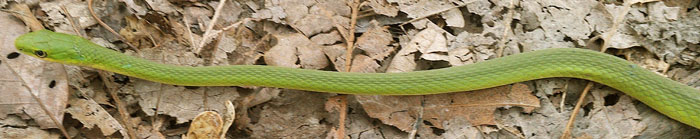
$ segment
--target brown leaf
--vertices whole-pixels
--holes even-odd
[[[399,10],[397,6],[393,5],[385,0],[369,0],[369,6],[372,7],[372,10],[377,13],[380,14],[388,16],[393,17],[397,15]]]
[[[328,61],[326,57],[322,52],[321,46],[317,45],[318,44],[312,42],[302,34],[296,33],[294,34],[276,35],[278,41],[277,45],[273,46],[268,52],[266,52],[264,57],[267,64],[274,66],[278,66],[296,68],[301,67],[307,69],[320,69],[328,66]],[[299,64],[296,62],[299,61]]]
[[[515,84],[488,89],[466,92],[419,96],[357,96],[359,101],[370,117],[377,118],[386,124],[394,126],[404,131],[410,130],[413,123],[420,114],[421,106],[424,110],[423,119],[431,123],[435,127],[443,129],[443,122],[456,118],[463,118],[473,125],[495,125],[494,112],[497,108],[517,106],[524,108],[524,112],[530,112],[540,106],[539,99],[531,94],[531,92],[525,84]]]
[[[190,125],[189,129],[186,136],[183,138],[188,139],[215,139],[219,137],[222,132],[223,125],[223,121],[220,115],[213,111],[206,111],[201,113],[196,117],[195,117]]]
[[[345,57],[346,53],[346,47],[345,49],[346,44],[335,44],[337,45],[324,46],[322,50],[327,56],[330,59],[336,70],[341,71],[345,69],[345,65],[346,59]]]
[[[0,109],[0,119],[5,118],[8,114],[27,115],[33,119],[42,128],[57,128],[56,124],[51,120],[45,111],[40,108],[36,101],[31,95],[29,90],[21,85],[26,81],[27,85],[31,90],[54,116],[61,123],[64,114],[63,111],[67,104],[69,91],[66,72],[63,65],[45,62],[33,57],[21,54],[19,54],[13,46],[15,38],[22,34],[26,33],[24,25],[16,20],[7,13],[0,13],[0,23],[3,29],[0,40],[1,42],[0,51],[3,61],[0,61],[0,93]],[[12,74],[11,69],[17,72],[18,75]]]
[[[375,60],[370,58],[370,57],[363,55],[355,55],[353,61],[350,71],[350,72],[354,72],[373,73],[377,71],[377,70],[380,66]]]
[[[371,20],[371,26],[368,31],[363,34],[357,39],[356,46],[360,49],[366,52],[368,56],[374,59],[381,60],[386,57],[393,52],[394,48],[389,46],[393,40],[392,36],[387,29],[383,27],[378,25],[379,23],[375,20]]]
[[[71,114],[72,118],[76,119],[82,123],[85,128],[91,129],[97,126],[100,130],[104,136],[109,136],[118,131],[123,135],[126,136],[126,129],[113,117],[106,110],[102,108],[100,104],[96,103],[95,101],[76,98],[71,98],[70,107],[66,109],[66,112]]]
[[[145,112],[147,115],[152,116],[156,107],[156,103],[160,103],[159,106],[158,113],[169,115],[176,118],[178,123],[183,123],[193,119],[196,115],[205,110],[210,110],[223,111],[225,108],[225,101],[235,99],[239,97],[239,94],[236,88],[226,87],[201,87],[194,89],[187,89],[184,87],[177,87],[169,85],[162,85],[158,83],[137,79],[136,78],[134,85],[134,89],[137,94],[141,96],[138,100],[139,105],[143,108],[140,109]],[[160,95],[161,99],[157,99]],[[206,94],[208,96],[202,96]]]
[[[324,94],[291,90],[285,90],[278,99],[275,99],[258,107],[254,108],[249,111],[256,111],[256,119],[257,123],[248,126],[248,129],[252,130],[250,137],[253,138],[283,138],[287,137],[298,138],[318,138],[326,134],[327,131],[331,126],[325,123],[328,118],[328,112],[324,110],[323,102],[325,102],[330,94]]]

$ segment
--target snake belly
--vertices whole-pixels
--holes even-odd
[[[696,89],[656,74],[623,59],[603,53],[589,50],[572,48],[555,48],[522,53],[468,65],[430,70],[396,73],[357,73],[326,71],[255,65],[211,66],[196,67],[162,64],[123,54],[100,46],[78,36],[42,30],[20,36],[15,42],[16,47],[20,52],[53,62],[90,67],[143,79],[167,84],[191,86],[262,86],[335,93],[373,95],[423,95],[474,90],[488,88],[531,80],[556,77],[567,77],[585,79],[606,85],[626,93],[665,115],[696,128],[700,128],[700,91]]]

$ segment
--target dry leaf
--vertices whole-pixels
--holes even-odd
[[[220,137],[222,132],[223,126],[223,122],[221,116],[217,112],[211,111],[205,111],[196,116],[192,121],[190,125],[187,134],[182,138],[187,139],[215,139]]]
[[[268,65],[277,66],[296,68],[301,67],[307,69],[319,69],[329,66],[326,58],[319,46],[315,43],[311,42],[308,38],[300,34],[296,33],[297,34],[277,35],[278,41],[277,45],[273,46],[269,51],[265,53],[265,61]],[[299,61],[299,64],[296,62]]]
[[[183,123],[192,119],[202,111],[207,110],[223,111],[225,108],[225,101],[229,100],[233,100],[239,97],[239,95],[236,88],[230,87],[201,87],[194,89],[187,89],[184,87],[177,87],[169,85],[162,85],[158,83],[138,79],[134,81],[134,91],[141,96],[138,100],[138,104],[143,108],[140,109],[150,116],[154,115],[154,111],[157,103],[160,103],[158,111],[159,114],[165,114],[176,118],[178,123]],[[157,99],[160,95],[161,99]],[[208,96],[202,96],[206,94]]]
[[[319,138],[326,134],[327,130],[333,126],[323,123],[327,121],[328,112],[324,110],[323,102],[325,102],[330,94],[290,90],[286,90],[281,93],[280,99],[276,99],[263,105],[249,111],[257,111],[258,115],[257,123],[247,126],[249,130],[256,131],[251,133],[251,138],[282,138],[287,137],[310,138]]]
[[[47,13],[48,19],[51,24],[58,25],[54,30],[60,32],[74,32],[72,26],[68,23],[69,21],[65,14],[63,10],[61,10],[61,6],[64,6],[67,10],[72,15],[79,26],[80,29],[87,28],[87,27],[96,25],[97,21],[92,18],[87,8],[87,1],[71,0],[64,0],[62,1],[55,1],[40,3],[41,10]]]
[[[387,16],[394,17],[398,15],[398,7],[394,5],[393,5],[385,0],[369,0],[369,6],[372,7],[373,11],[379,14],[385,15]]]
[[[399,0],[397,4],[398,4],[399,10],[405,13],[406,13],[409,18],[418,18],[425,17],[436,14],[440,13],[447,10],[451,9],[456,6],[454,4],[447,0],[422,1],[417,1]],[[393,0],[391,1],[395,1],[397,0]]]
[[[595,130],[611,131],[609,134],[599,134],[591,135],[595,138],[613,138],[617,137],[626,138],[632,138],[636,136],[641,132],[648,128],[638,119],[641,119],[639,113],[632,102],[633,98],[626,96],[620,96],[614,93],[620,92],[615,90],[608,89],[606,90],[592,90],[591,93],[594,99],[593,108],[587,118],[591,120],[592,122],[590,126]],[[618,100],[613,100],[615,96],[619,96]]]
[[[386,57],[395,49],[389,46],[393,40],[393,39],[388,29],[378,25],[379,23],[375,20],[370,22],[372,26],[370,27],[368,31],[364,33],[359,37],[357,38],[356,47],[364,51],[370,58],[382,61]]]
[[[448,26],[462,28],[460,27],[464,27],[465,23],[465,20],[460,9],[456,8],[454,8],[442,13],[441,14]]]
[[[408,48],[405,47],[399,50],[392,60],[388,67],[386,72],[408,72],[413,71],[417,69],[417,64],[415,60],[415,52],[417,52],[418,51],[414,44],[410,46],[415,46],[411,48]],[[399,37],[400,42],[402,46],[408,46],[410,43],[408,37],[404,35]]]
[[[310,40],[315,43],[321,45],[330,45],[335,44],[342,41],[342,39],[340,35],[337,30],[334,30],[329,33],[321,33],[312,37],[311,38]]]
[[[142,16],[140,15],[145,15],[147,11],[146,10],[146,9],[138,5],[132,0],[119,0],[125,3],[126,5],[130,10],[130,11],[134,12],[134,14],[138,15]]]
[[[60,139],[58,138],[62,136],[60,134],[54,133],[34,127],[28,127],[26,128],[0,128],[0,138],[15,139]]]
[[[109,112],[102,108],[100,104],[96,103],[95,101],[77,98],[71,98],[69,102],[70,103],[70,107],[66,109],[66,112],[71,114],[72,118],[76,119],[82,123],[84,127],[88,129],[93,129],[96,125],[102,133],[103,136],[110,136],[118,131],[121,135],[126,136],[126,130],[115,118],[111,116]]]
[[[235,49],[229,56],[230,64],[235,65],[250,65],[254,64],[257,60],[263,56],[262,52],[266,51],[266,46],[269,44],[259,42],[264,42],[267,40],[262,40],[254,36],[256,35],[250,30],[246,28],[242,28],[237,34],[238,36],[242,36],[237,39],[238,42],[240,42],[235,48]],[[262,38],[265,39],[265,37]]]
[[[326,54],[329,59],[330,59],[336,70],[337,71],[341,71],[345,69],[345,64],[346,60],[345,55],[346,57],[346,44],[335,44],[337,45],[324,46],[322,50],[324,54]]]
[[[31,118],[42,128],[57,128],[56,124],[50,119],[48,114],[40,108],[35,99],[31,96],[30,91],[25,88],[22,84],[26,84],[20,79],[23,79],[31,90],[46,107],[51,114],[57,119],[63,119],[64,111],[67,104],[69,90],[67,82],[67,75],[62,64],[49,63],[30,56],[24,55],[17,52],[14,46],[14,42],[15,38],[22,34],[27,33],[24,29],[23,24],[14,19],[9,13],[0,13],[0,24],[3,24],[4,29],[0,39],[2,42],[0,48],[0,55],[5,58],[0,62],[0,93],[0,104],[0,120],[10,114],[27,115],[26,119]],[[13,74],[12,70],[16,71],[18,75]]]
[[[372,73],[377,71],[377,70],[380,66],[375,60],[367,56],[363,55],[355,55],[353,61],[350,71],[351,72],[355,72]]]
[[[419,109],[424,109],[423,115],[423,119],[431,123],[436,128],[444,129],[443,125],[445,121],[457,118],[464,118],[472,125],[495,125],[494,114],[495,110],[502,107],[509,108],[513,106],[521,107],[528,113],[540,106],[539,101],[524,84],[517,84],[510,86],[504,86],[476,91],[433,95],[421,96],[357,96],[359,101],[370,117],[377,118],[386,124],[394,126],[404,131],[410,130],[415,119],[420,113]]]

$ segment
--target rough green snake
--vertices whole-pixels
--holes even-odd
[[[21,52],[44,60],[66,64],[90,67],[166,84],[193,86],[262,86],[335,93],[377,95],[421,95],[476,90],[536,79],[559,77],[580,78],[597,82],[619,90],[637,99],[658,111],[674,119],[700,129],[700,94],[699,90],[661,76],[615,56],[585,49],[567,48],[549,49],[513,55],[468,65],[431,70],[397,73],[358,73],[325,71],[256,65],[213,66],[195,67],[162,64],[123,54],[100,46],[78,36],[52,32],[47,30],[40,30],[20,36],[15,42],[16,48]]]

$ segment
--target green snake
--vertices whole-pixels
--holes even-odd
[[[423,95],[474,90],[488,88],[536,79],[559,77],[568,77],[584,79],[597,82],[619,90],[637,99],[656,110],[676,120],[700,129],[700,91],[696,89],[656,74],[623,59],[603,53],[584,49],[568,48],[548,49],[513,55],[468,65],[439,69],[398,73],[359,73],[326,71],[255,65],[211,66],[196,67],[162,64],[127,55],[98,45],[78,36],[43,30],[25,34],[16,39],[15,46],[21,52],[48,61],[94,68],[161,83],[188,86],[262,86],[335,93],[373,95]]]

